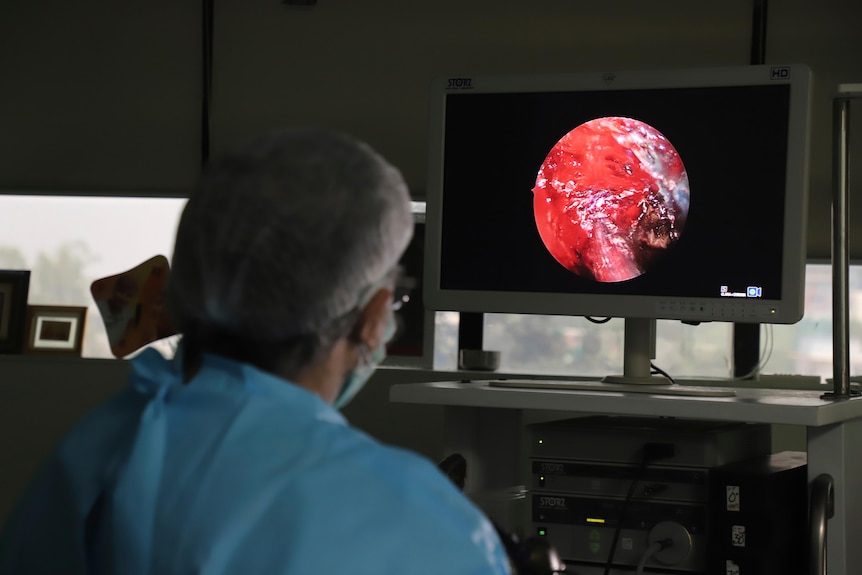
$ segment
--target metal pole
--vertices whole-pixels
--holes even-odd
[[[845,399],[860,394],[850,389],[849,332],[849,214],[848,206],[849,159],[849,112],[850,100],[862,98],[862,84],[839,85],[838,91],[833,101],[833,187],[832,210],[832,269],[833,289],[832,293],[833,351],[833,392],[824,395],[831,399]]]
[[[847,169],[849,140],[848,135],[849,100],[839,96],[833,103],[833,122],[834,144],[832,226],[832,261],[833,299],[832,303],[833,347],[833,398],[845,398],[850,396],[849,379],[849,336],[848,305],[849,301],[848,272],[849,266],[848,205],[848,187]]]

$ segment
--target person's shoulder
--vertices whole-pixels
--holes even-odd
[[[380,485],[388,491],[393,498],[407,499],[414,498],[420,493],[426,498],[432,495],[458,503],[464,502],[464,497],[449,479],[426,457],[413,451],[381,442],[349,424],[344,425],[320,423],[329,437],[318,448],[323,464],[335,466],[346,471],[344,478],[356,485],[359,478],[369,481],[371,485]]]
[[[383,483],[388,484],[397,493],[403,492],[400,486],[409,485],[446,493],[451,493],[454,487],[451,483],[427,457],[403,448],[382,443],[355,427],[347,426],[334,426],[331,430],[339,437],[333,446],[332,458],[341,465],[350,466],[355,473],[372,475]],[[416,490],[412,489],[405,493],[412,493]]]

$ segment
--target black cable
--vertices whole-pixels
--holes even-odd
[[[644,445],[641,459],[622,505],[608,554],[604,572],[604,575],[609,575],[613,564],[614,556],[625,518],[628,508],[633,498],[637,484],[641,481],[646,470],[649,464],[657,460],[673,456],[675,450],[673,444],[655,443],[649,443]]]
[[[607,317],[599,319],[589,316],[584,316],[585,319],[590,322],[596,324],[604,324],[608,322],[612,319],[614,318],[610,317]]]
[[[647,459],[644,457],[638,467],[635,476],[630,485],[622,506],[609,550],[604,572],[604,575],[609,575],[613,564],[613,560],[618,541],[621,533],[622,527],[629,504],[633,498],[634,492],[637,485],[641,480],[647,465]]]
[[[675,380],[666,372],[651,362],[650,365],[652,374],[656,374],[661,375],[667,379],[672,383],[670,384],[676,384]]]
[[[752,30],[751,45],[750,64],[755,65],[764,64],[766,61],[766,48],[768,0],[754,0],[752,8]]]
[[[204,166],[208,162],[210,153],[210,110],[212,86],[213,48],[213,25],[214,0],[202,0],[202,58],[201,133],[200,145],[201,153],[201,165]]]

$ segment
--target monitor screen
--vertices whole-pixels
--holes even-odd
[[[432,310],[763,323],[795,323],[803,315],[811,71],[800,65],[619,72],[590,74],[446,78],[433,84],[426,225],[425,303]]]

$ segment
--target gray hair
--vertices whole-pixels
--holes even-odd
[[[382,279],[397,263],[412,237],[413,225],[408,189],[399,171],[366,144],[344,134],[318,129],[297,129],[269,134],[209,164],[198,187],[190,198],[181,216],[166,294],[171,316],[181,332],[202,327],[229,337],[262,342],[276,342],[309,335],[320,335],[356,310],[365,291]]]

